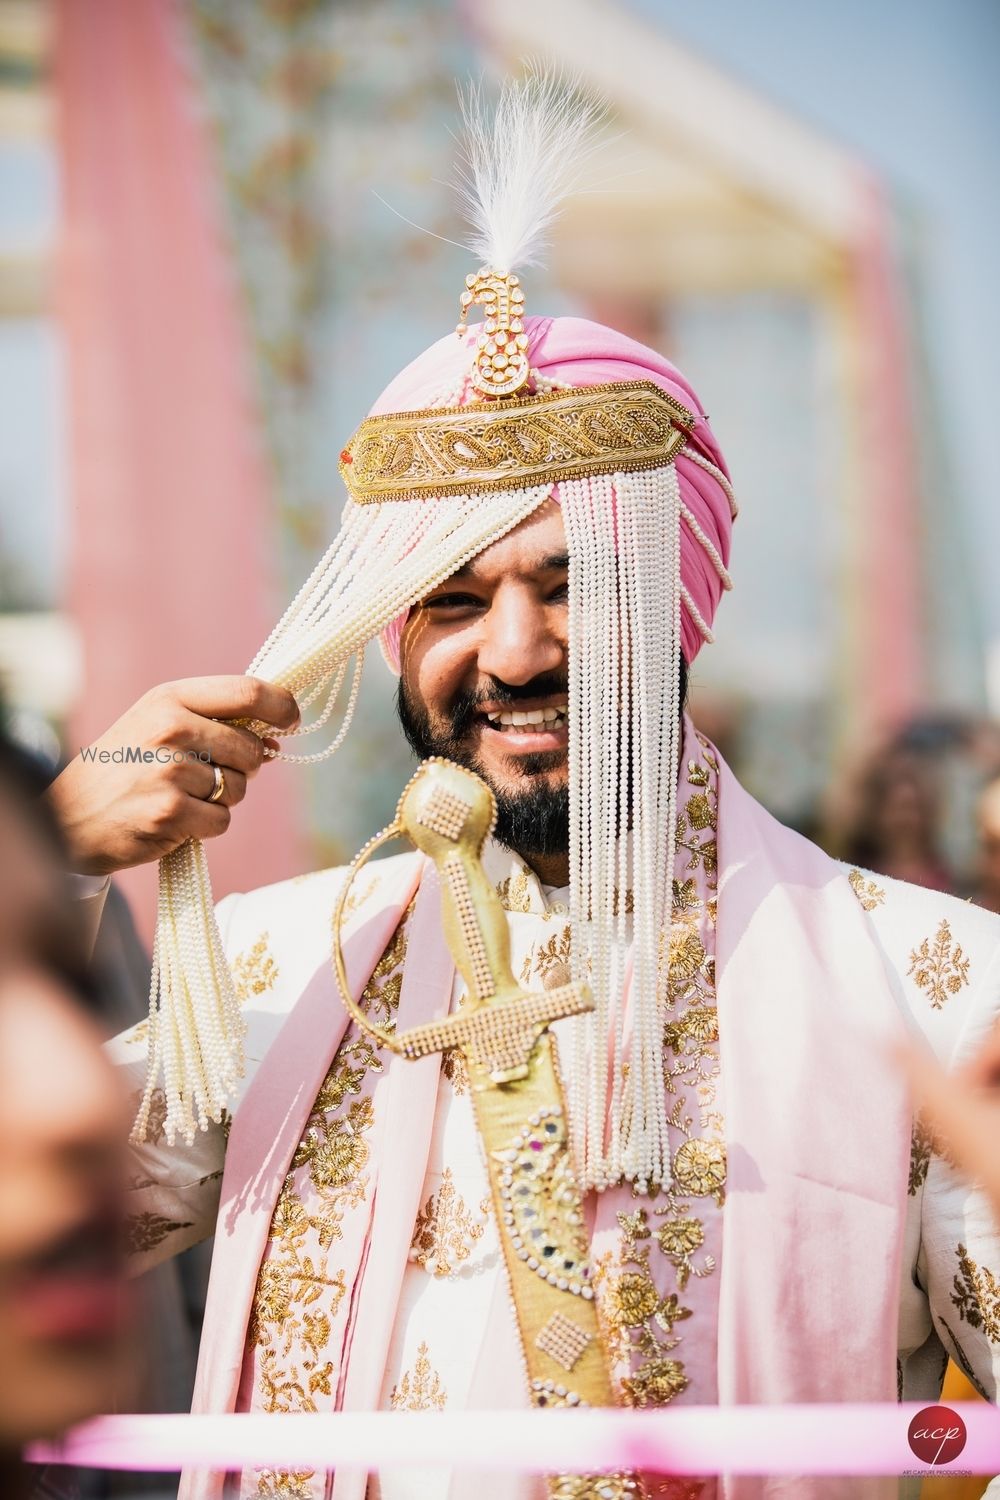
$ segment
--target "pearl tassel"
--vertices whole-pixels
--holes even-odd
[[[288,688],[300,703],[312,703],[329,684],[329,697],[319,720],[300,732],[314,730],[329,719],[345,679],[347,662],[356,658],[351,687],[339,730],[327,749],[302,758],[279,752],[276,758],[314,762],[332,755],[346,736],[357,700],[365,645],[400,613],[536,510],[552,493],[551,483],[518,490],[437,498],[426,502],[397,501],[365,506],[346,504],[341,530],[254,658],[248,673]],[[220,1119],[244,1070],[244,1022],[216,922],[205,850],[198,841],[189,841],[160,861],[158,910],[150,993],[147,1079],[131,1138],[146,1140],[154,1092],[162,1086],[165,1102],[164,1131],[171,1145],[179,1132],[190,1142],[196,1130]],[[272,733],[271,726],[255,723],[249,727],[260,733]]]
[[[560,487],[570,558],[569,599],[570,895],[574,978],[591,984],[595,1011],[576,1020],[569,1094],[576,1156],[584,1187],[600,1189],[626,1178],[642,1192],[671,1183],[662,1053],[668,981],[662,939],[670,924],[680,732],[680,610],[686,605],[680,581],[681,497],[673,464],[664,468],[565,482]],[[626,891],[633,892],[633,941],[626,944]],[[630,1035],[625,1049],[625,994],[628,979]]]
[[[682,501],[680,508],[680,512],[688,527],[709,558],[720,580],[725,591],[729,591],[733,588],[732,580],[717,549],[706,534],[693,514]]]
[[[713,477],[723,490],[727,497],[729,503],[732,520],[736,520],[739,514],[739,506],[732,485],[728,478],[716,464],[702,455],[691,444],[686,444],[681,451],[685,458],[695,463]]]
[[[571,1114],[584,1183],[599,1188],[626,1177],[642,1187],[670,1181],[661,1055],[666,975],[659,944],[669,926],[680,707],[677,699],[681,608],[708,640],[712,635],[680,580],[681,517],[726,585],[720,556],[681,502],[674,466],[564,482],[560,488],[570,556],[569,621],[570,864],[575,977],[592,983],[596,1011],[576,1023]],[[255,657],[249,672],[289,688],[304,707],[328,692],[320,718],[292,734],[311,733],[330,720],[352,657],[355,663],[341,725],[328,748],[304,757],[277,751],[277,758],[315,762],[334,754],[347,733],[358,697],[365,645],[391,620],[537,509],[551,495],[551,484],[515,491],[345,507],[342,529]],[[150,996],[150,1038],[147,1082],[132,1138],[145,1139],[154,1091],[163,1080],[166,1132],[168,1141],[219,1120],[244,1069],[242,1018],[214,916],[207,863],[202,845],[190,841],[161,862],[158,918]],[[631,961],[632,1024],[629,1055],[625,1057],[622,1000]],[[625,936],[625,896],[634,891],[634,941],[631,960]],[[686,448],[686,454],[722,480],[716,467]]]

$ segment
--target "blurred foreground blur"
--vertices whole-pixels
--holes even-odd
[[[18,1452],[31,1438],[55,1436],[71,1424],[113,1407],[132,1370],[125,1346],[129,1304],[124,1281],[123,1215],[125,1103],[101,1050],[101,1032],[91,1014],[95,991],[87,972],[85,946],[65,889],[58,832],[44,814],[36,769],[0,737],[0,1489],[5,1496],[28,1495],[33,1477],[22,1470]]]

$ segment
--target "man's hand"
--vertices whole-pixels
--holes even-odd
[[[263,722],[282,729],[294,728],[300,716],[293,696],[284,689],[249,676],[216,676],[185,679],[153,687],[83,754],[77,756],[53,782],[47,793],[69,844],[71,869],[82,874],[104,874],[159,859],[190,839],[217,837],[229,827],[232,807],[244,798],[248,779],[256,774],[264,759],[264,745],[278,746],[241,727],[219,721],[239,719]],[[222,768],[226,787],[219,802],[207,802],[215,786],[214,764]],[[145,760],[140,753],[154,752]]]

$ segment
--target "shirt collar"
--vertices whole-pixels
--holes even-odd
[[[504,909],[509,912],[544,915],[568,911],[569,890],[544,887],[531,867],[518,855],[491,838],[485,842],[483,850],[483,864],[487,877],[496,888]]]

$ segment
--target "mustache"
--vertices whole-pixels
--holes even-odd
[[[568,696],[568,680],[565,673],[553,672],[539,675],[527,683],[519,685],[506,684],[497,678],[489,678],[486,684],[474,690],[461,691],[455,696],[449,711],[449,732],[456,738],[462,738],[470,729],[483,704],[488,702],[515,705],[520,702],[540,697],[561,695]]]

